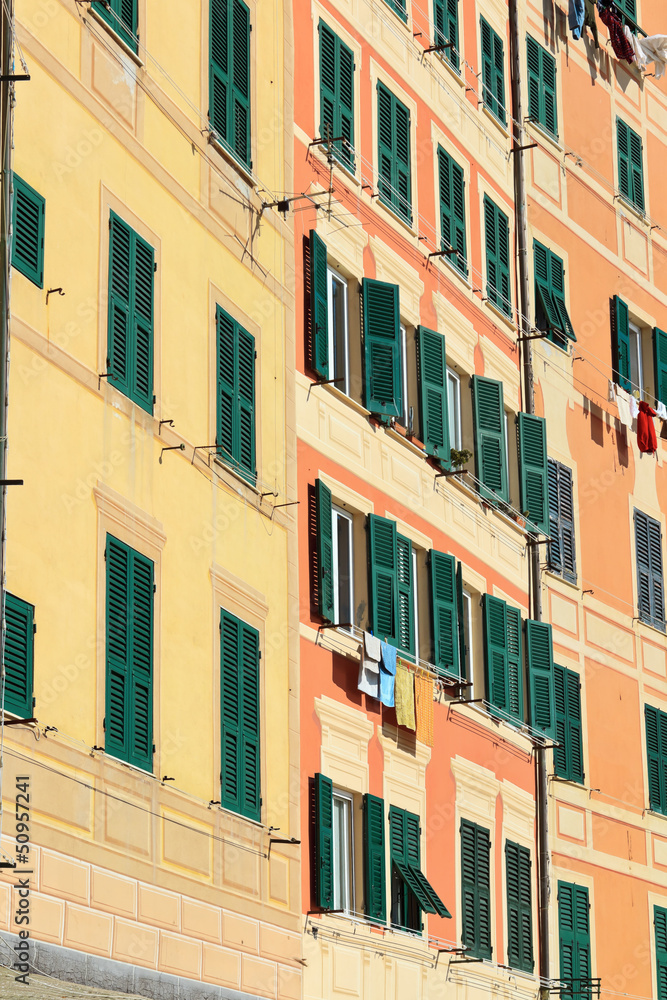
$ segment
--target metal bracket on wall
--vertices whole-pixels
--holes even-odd
[[[301,841],[293,837],[291,838],[270,838],[268,850],[267,859],[270,859],[271,853],[271,849],[274,844],[279,844],[300,845]]]
[[[0,479],[0,486],[24,485],[24,479]]]
[[[518,337],[516,342],[519,343],[535,340],[546,339],[548,335],[547,331],[542,333],[533,335],[523,336]]]

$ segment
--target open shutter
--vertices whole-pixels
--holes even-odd
[[[518,437],[520,476],[520,495],[522,511],[528,511],[529,520],[544,534],[548,533],[548,519],[549,503],[548,499],[546,422],[544,418],[520,412],[518,416]]]
[[[662,537],[660,523],[652,518],[647,518],[650,571],[650,599],[652,624],[664,631],[665,627],[665,617],[662,548]]]
[[[397,534],[396,538],[397,552],[398,621],[397,647],[403,652],[414,657],[415,648],[414,592],[412,546],[409,539]]]
[[[482,495],[491,500],[508,500],[508,475],[506,458],[503,389],[501,382],[474,375],[472,380],[476,476],[488,490],[482,490]]]
[[[466,633],[465,612],[463,590],[462,564],[458,561],[456,572],[456,593],[458,620],[458,644],[459,650],[460,676],[465,680],[469,680],[468,671],[468,649],[466,643]]]
[[[667,405],[667,333],[656,327],[653,332],[653,346],[655,383],[654,394],[657,401]]]
[[[130,712],[129,708],[131,680],[131,625],[130,592],[131,568],[129,547],[107,534],[106,547],[106,701],[105,724],[105,749],[111,755],[127,761],[130,750]]]
[[[246,478],[254,483],[256,478],[255,447],[255,338],[237,324],[238,356],[238,461],[242,471],[247,474]]]
[[[4,709],[24,719],[33,718],[34,629],[34,607],[11,594],[5,593],[5,620],[6,626],[4,650]]]
[[[612,356],[613,379],[620,386],[629,392],[632,391],[630,358],[629,313],[627,304],[618,296],[614,296],[612,306]]]
[[[574,531],[574,518],[572,472],[568,467],[560,465],[558,470],[561,552],[563,575],[569,581],[576,582],[576,549]]]
[[[321,19],[319,23],[320,47],[320,91],[321,107],[320,136],[324,139],[336,139],[335,123],[337,100],[336,75],[336,43],[337,37]]]
[[[395,141],[394,130],[393,95],[382,83],[378,82],[377,87],[378,109],[378,188],[380,196],[385,203],[391,206],[395,199],[393,170]]]
[[[460,668],[460,654],[458,636],[458,627],[457,586],[454,557],[437,551],[432,550],[430,554],[430,568],[434,646],[434,662],[438,670],[458,676]]]
[[[461,846],[462,921],[462,944],[471,950],[476,948],[478,936],[476,858],[476,829],[475,825],[465,820],[461,820],[460,830]]]
[[[232,0],[232,42],[231,55],[233,68],[231,85],[231,105],[229,110],[231,118],[231,132],[227,138],[234,151],[244,164],[251,166],[250,143],[250,10],[242,0]]]
[[[520,610],[507,604],[506,609],[506,617],[507,637],[506,641],[507,657],[507,709],[517,720],[522,722],[524,717],[523,676],[523,649],[521,619]]]
[[[443,467],[450,468],[450,458],[449,411],[448,405],[445,337],[421,325],[418,329],[418,370],[421,432],[427,454],[437,457]]]
[[[562,546],[560,535],[559,471],[559,464],[552,460],[548,460],[548,490],[549,512],[549,534],[551,538],[548,549],[549,566],[554,572],[561,573],[563,566]]]
[[[552,300],[559,316],[558,329],[562,334],[573,342],[577,340],[565,302],[565,285],[563,261],[549,250],[550,287]]]
[[[316,885],[318,906],[328,910],[334,907],[333,844],[333,787],[331,779],[318,772],[315,776],[316,819]]]
[[[131,260],[132,234],[130,228],[117,216],[112,212],[110,218],[109,284],[109,300],[107,346],[107,366],[111,383],[126,395],[130,394],[132,340],[131,317],[131,299],[132,271]]]
[[[534,241],[534,266],[536,290],[536,296],[548,328],[560,329],[561,321],[557,307],[552,298],[551,289],[551,279],[550,254],[549,250],[537,241]]]
[[[508,685],[507,680],[508,670],[506,602],[485,593],[483,601],[484,639],[486,698],[491,704],[505,711],[509,711]]]
[[[260,739],[259,696],[259,633],[253,628],[242,622],[241,629],[241,656],[239,665],[241,694],[240,701],[241,743],[240,766],[241,782],[240,811],[245,817],[259,822],[261,814],[260,781]]]
[[[364,797],[364,899],[366,916],[373,920],[386,923],[386,882],[384,800],[367,793]]]
[[[411,197],[410,142],[410,114],[408,108],[393,96],[393,104],[395,127],[395,137],[396,141],[394,151],[395,178],[394,182],[395,200],[394,204],[397,212],[408,224],[412,223]]]
[[[529,34],[527,40],[528,97],[528,117],[534,122],[541,124],[541,71],[540,48],[538,44]]]
[[[13,173],[12,234],[12,265],[39,287],[43,288],[45,210],[45,199],[17,175]]]
[[[221,613],[221,721],[221,805],[237,813],[241,812],[242,788],[240,765],[241,743],[241,720],[240,703],[242,688],[240,664],[242,639],[241,634],[241,622],[223,609]]]
[[[132,51],[137,52],[137,0],[109,0],[108,4],[100,4],[98,12],[101,16]]]
[[[319,478],[316,482],[316,504],[318,567],[318,582],[319,610],[322,617],[329,621],[334,623],[334,577],[333,554],[332,499],[331,490]]]
[[[328,294],[327,249],[325,244],[315,231],[311,229],[310,234],[311,323],[311,364],[313,369],[323,379],[329,379],[328,332]]]
[[[133,325],[134,359],[132,385],[132,398],[149,413],[153,413],[153,293],[154,271],[154,249],[137,234],[133,232],[134,254],[133,295]]]
[[[661,719],[661,713],[652,706],[645,705],[645,717],[649,799],[650,808],[654,811],[664,813],[667,807],[667,788],[665,781],[667,776],[663,762],[662,732],[665,728]]]
[[[131,658],[129,723],[130,737],[128,761],[138,767],[152,772],[153,748],[153,586],[153,562],[136,551],[130,550],[132,572],[130,596],[131,606]]]
[[[365,405],[372,413],[397,417],[402,414],[402,393],[400,337],[399,291],[397,285],[364,278],[362,284],[365,371]]]
[[[654,908],[654,921],[656,968],[657,990],[658,1000],[667,1000],[667,909],[656,906]]]
[[[582,783],[584,779],[581,704],[581,682],[580,677],[576,672],[565,669],[565,691],[567,718],[567,740],[569,759],[569,775],[572,780]]]
[[[552,628],[550,624],[528,619],[526,623],[526,637],[530,709],[530,725],[546,734],[551,738],[555,738],[554,693],[554,672],[552,638]]]
[[[541,64],[542,100],[542,113],[541,122],[547,131],[556,138],[558,134],[556,81],[556,64],[554,58],[544,49],[540,47]]]
[[[371,597],[371,619],[374,636],[395,644],[397,638],[398,622],[398,587],[397,570],[398,564],[396,523],[390,520],[371,514],[369,518],[369,546]]]

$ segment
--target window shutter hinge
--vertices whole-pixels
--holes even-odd
[[[109,224],[109,228],[111,231],[112,225],[112,220],[110,216],[108,226]]]
[[[155,582],[153,585],[153,592],[155,595],[157,588]]]
[[[254,358],[257,359],[258,355],[258,353],[256,349],[254,352]]]
[[[153,267],[154,273],[157,272],[157,261],[154,261],[154,269]]]
[[[103,731],[106,731],[106,719],[104,716],[103,721]]]
[[[156,748],[155,744],[152,744],[152,749],[151,753],[154,754],[155,754],[156,750]]]
[[[104,554],[104,558],[106,562],[107,556],[107,551],[105,547]]]
[[[260,660],[262,659],[262,654],[261,649],[258,654],[259,661]]]
[[[34,623],[33,624],[33,635],[36,634],[37,629],[37,625]]]

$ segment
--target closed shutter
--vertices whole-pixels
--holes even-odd
[[[398,633],[396,637],[398,649],[413,657],[415,652],[414,590],[412,547],[410,540],[398,534],[396,537],[397,555],[398,619]]]
[[[311,311],[311,364],[313,369],[323,379],[329,379],[328,292],[327,247],[315,230],[310,230],[310,273],[311,291],[310,295]]]
[[[434,39],[435,45],[441,45],[452,44],[443,52],[451,64],[458,72],[459,66],[458,37],[458,0],[434,0],[434,24],[435,28]]]
[[[33,718],[34,633],[34,606],[6,592],[5,598],[4,683],[4,709],[24,719]]]
[[[405,222],[412,223],[411,197],[410,144],[410,112],[399,100],[394,97],[395,143],[395,176],[394,189],[396,197],[395,206],[397,212]]]
[[[646,704],[645,709],[646,743],[647,751],[649,797],[650,808],[654,811],[667,814],[667,714]]]
[[[384,923],[386,922],[386,890],[384,800],[367,793],[364,797],[364,912],[370,919]]]
[[[96,5],[96,11],[110,26],[132,51],[137,52],[138,48],[137,29],[137,0],[107,0],[107,3]]]
[[[538,44],[531,36],[527,36],[527,58],[528,80],[528,116],[532,121],[541,124],[541,69],[540,48]]]
[[[329,621],[334,623],[334,576],[333,553],[332,498],[331,490],[319,478],[316,482],[316,509],[318,564],[318,584],[319,610],[322,617]]]
[[[218,372],[217,387],[217,444],[220,456],[238,470],[240,474],[253,483],[256,479],[255,456],[255,342],[253,337],[218,306],[216,315],[217,325]]]
[[[134,234],[134,307],[133,311],[134,333],[134,375],[132,388],[134,400],[148,412],[152,413],[153,405],[153,292],[154,270],[154,252],[152,247],[136,234]]]
[[[477,918],[476,881],[476,830],[475,825],[463,819],[460,826],[461,848],[462,917],[462,944],[469,949],[475,949],[477,942],[477,934],[478,922]]]
[[[443,149],[438,148],[441,234],[441,247],[446,250],[452,248],[458,252],[450,258],[451,262],[462,274],[467,275],[466,247],[464,174],[462,170]]]
[[[482,64],[483,101],[486,107],[504,124],[506,123],[504,92],[504,51],[502,39],[490,26],[483,16],[480,21]]]
[[[378,187],[381,200],[407,222],[412,223],[411,198],[410,150],[410,115],[408,109],[379,81],[377,85],[378,107]]]
[[[315,776],[316,821],[316,890],[318,906],[327,909],[333,908],[334,899],[333,818],[333,787],[331,779],[317,772]]]
[[[248,625],[242,624],[241,633],[242,640],[241,659],[239,667],[241,678],[241,703],[240,707],[241,723],[241,814],[259,822],[261,817],[260,781],[260,717],[259,694],[259,633]]]
[[[661,527],[659,523],[642,512],[635,510],[634,516],[635,524],[635,536],[639,617],[643,620],[657,628],[665,630],[664,609],[664,598]]]
[[[630,200],[632,200],[632,180],[630,164],[630,154],[629,147],[628,126],[621,119],[617,118],[617,135],[618,157],[619,187],[620,193]]]
[[[580,783],[584,781],[580,678],[577,673],[554,663],[554,697],[556,740],[559,746],[554,749],[555,773],[560,777]]]
[[[542,116],[540,120],[546,130],[556,138],[558,134],[556,81],[556,66],[555,59],[544,49],[540,48],[541,59],[542,107]]]
[[[399,417],[402,412],[402,392],[400,334],[399,291],[396,285],[363,278],[362,286],[365,374],[365,405],[372,413],[389,416]]]
[[[339,83],[338,122],[337,136],[341,136],[342,140],[334,149],[339,150],[343,163],[353,170],[355,161],[354,154],[355,143],[354,124],[354,56],[352,50],[338,38],[338,79]]]
[[[503,388],[501,382],[473,375],[472,380],[476,477],[488,490],[481,489],[482,495],[494,501],[499,499],[507,501],[509,498],[505,440],[505,429],[503,399]]]
[[[221,762],[221,800],[222,806],[259,822],[260,816],[260,746],[259,693],[259,635],[257,631],[223,609],[221,613]]]
[[[507,681],[508,667],[506,602],[485,593],[483,597],[484,639],[486,698],[491,704],[504,711],[509,711],[508,685]]]
[[[437,457],[444,469],[450,467],[450,446],[445,339],[442,335],[421,325],[418,329],[418,371],[421,433],[427,454]]]
[[[629,315],[627,304],[618,296],[614,296],[612,306],[612,349],[613,353],[612,364],[614,381],[628,392],[632,391],[630,356]]]
[[[576,582],[576,550],[574,530],[573,486],[571,470],[565,466],[559,465],[559,499],[562,567],[564,578],[572,582]]]
[[[403,21],[407,21],[406,0],[386,0],[388,6],[394,10],[399,16]]]
[[[453,556],[432,550],[430,554],[430,570],[432,609],[432,619],[434,643],[434,663],[439,671],[459,676],[460,668],[460,655],[458,630],[459,624],[459,613],[457,597],[457,585],[455,561]]]
[[[590,945],[589,909],[588,890],[584,887],[559,881],[558,888],[559,941],[560,961],[560,977],[565,987],[560,995],[566,1000],[574,1000],[585,994],[585,980],[589,980],[591,975]]]
[[[523,650],[521,616],[519,609],[506,605],[506,621],[507,635],[506,639],[507,659],[507,711],[519,721],[523,721],[524,714],[523,695]]]
[[[629,128],[629,137],[630,167],[632,182],[632,198],[635,205],[640,211],[644,211],[643,155],[643,146],[641,137]]]
[[[508,840],[505,845],[507,912],[507,960],[510,967],[532,973],[534,965],[532,943],[531,863],[529,849]]]
[[[562,547],[560,535],[560,511],[559,488],[559,464],[549,458],[548,463],[549,528],[549,533],[551,540],[548,547],[549,568],[555,572],[560,573],[563,567],[562,556]]]
[[[324,22],[319,21],[320,43],[320,89],[321,111],[320,134],[323,139],[339,139],[332,147],[335,156],[346,166],[354,169],[354,57],[352,51],[342,41]]]
[[[551,738],[555,738],[554,693],[554,673],[552,635],[552,625],[529,619],[526,623],[526,636],[530,705],[530,713],[529,718],[531,726],[545,733]]]
[[[667,405],[667,333],[658,328],[654,328],[653,335],[653,345],[655,380],[655,389],[654,393],[657,400]]]
[[[667,1000],[667,908],[654,906],[654,922],[655,944],[657,991],[658,1000]]]
[[[14,173],[12,181],[13,185],[12,220],[12,265],[38,287],[43,289],[45,217],[45,200],[29,185]]]
[[[644,209],[643,158],[642,140],[640,136],[623,121],[617,117],[617,135],[618,157],[619,187],[620,192],[642,212]]]
[[[520,494],[522,511],[527,511],[530,522],[544,534],[548,534],[548,513],[549,509],[547,475],[547,456],[546,423],[545,418],[520,412],[518,416],[518,437],[520,476]]]
[[[250,10],[241,0],[211,0],[211,31],[209,93],[209,114],[212,126],[218,135],[246,166],[252,167],[250,156]]]
[[[491,938],[490,871],[490,839],[488,830],[466,820],[461,820],[461,870],[462,892],[462,942],[469,950],[471,957],[490,959],[492,955]]]
[[[506,215],[485,195],[484,200],[484,216],[487,292],[490,301],[508,317],[512,315],[509,263],[509,223]]]
[[[396,644],[398,625],[398,585],[397,572],[398,564],[396,523],[390,520],[371,514],[369,518],[369,550],[371,593],[371,618],[373,634],[382,640]]]

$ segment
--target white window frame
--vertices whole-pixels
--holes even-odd
[[[346,278],[332,267],[327,265],[328,324],[328,355],[331,360],[331,378],[343,377],[343,381],[334,383],[345,395],[349,395],[349,321],[348,298],[348,283]],[[335,348],[334,305],[334,283],[339,284],[343,290],[343,373],[336,373],[335,368],[336,355]]]
[[[338,518],[343,519],[349,523],[349,556],[350,574],[349,589],[350,611],[351,618],[354,618],[354,568],[353,555],[354,551],[353,540],[353,532],[354,524],[352,514],[333,504],[332,509],[332,547],[334,598],[334,616],[336,624],[340,622],[339,577]]]
[[[505,446],[506,458],[506,467],[508,486],[508,493],[509,491],[509,476],[510,472],[509,451],[509,426],[508,411],[504,409]]]
[[[415,633],[415,662],[419,662],[420,649],[419,638],[419,625],[418,602],[417,569],[417,552],[413,544],[412,548],[413,602],[414,623]]]
[[[644,387],[643,356],[642,352],[643,346],[642,329],[634,323],[630,321],[629,326],[630,352],[630,377],[632,388],[632,393],[637,387],[639,390],[639,398],[644,399]]]
[[[407,374],[407,328],[402,322],[400,325],[400,345],[401,367],[402,403],[403,408],[402,412],[397,421],[408,430],[409,427],[408,383]]]
[[[474,690],[474,668],[472,642],[472,595],[464,588],[462,592],[464,608],[463,607],[464,623],[464,641],[467,651],[468,680],[471,682],[466,699],[472,699],[475,697]]]
[[[334,825],[333,848],[333,909],[341,909],[348,914],[354,914],[355,904],[354,823],[354,800],[352,794],[334,787],[332,792],[333,798],[333,813],[332,824],[335,824],[336,810],[335,800],[345,803],[344,815],[345,819],[344,837],[346,845],[344,870],[348,899],[337,899],[337,889],[342,895],[343,886],[336,886],[338,867],[337,861],[340,844]]]
[[[449,426],[450,448],[460,451],[462,447],[462,433],[461,424],[462,420],[461,407],[461,379],[448,365],[446,369],[447,377],[447,399],[449,422]],[[452,413],[453,409],[457,425],[453,427]],[[450,386],[452,389],[452,394],[450,394]]]

